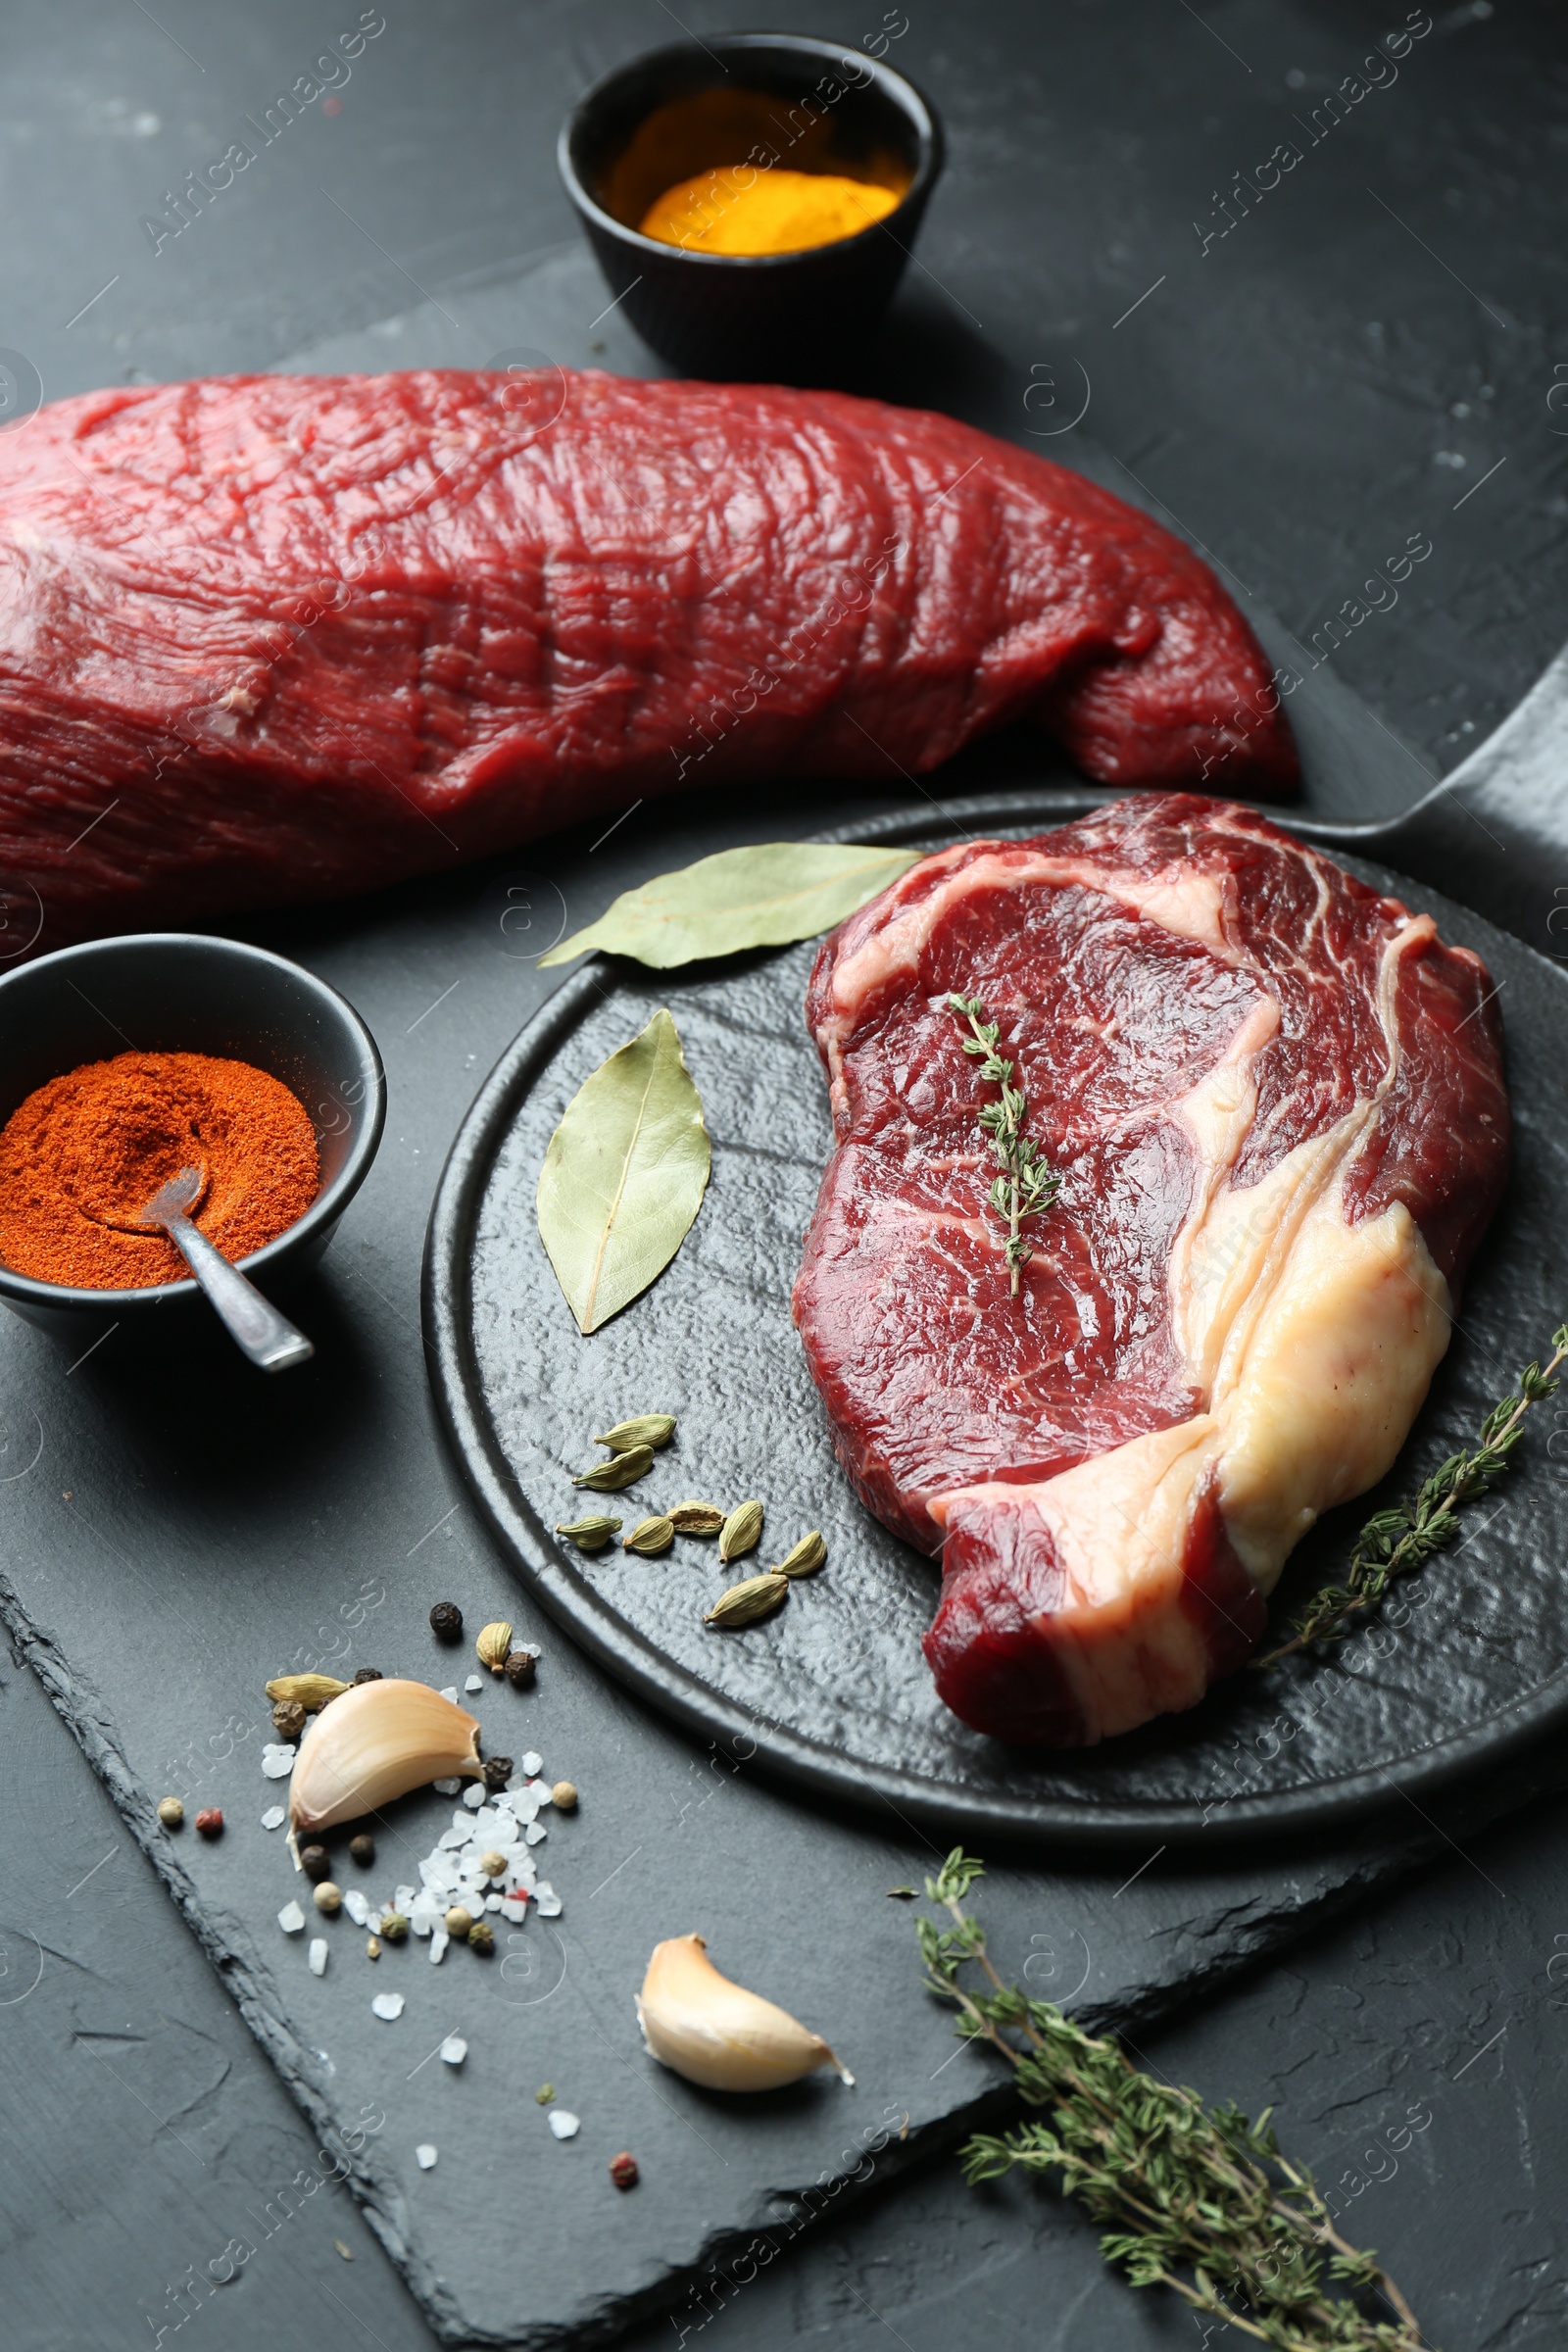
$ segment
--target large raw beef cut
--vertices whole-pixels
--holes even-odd
[[[86,930],[364,890],[697,784],[808,772],[872,778],[899,786],[996,723],[1029,715],[1054,731],[1090,774],[1118,783],[1192,781],[1215,766],[1228,790],[1269,797],[1294,782],[1296,757],[1267,665],[1244,620],[1201,562],[1160,526],[1076,475],[946,418],[825,393],[539,373],[523,377],[451,370],[363,377],[212,379],[68,399],[0,435],[0,880],[12,948],[36,898],[44,948]]]
[[[1323,1509],[1364,1491],[1389,1470],[1446,1345],[1460,1279],[1504,1184],[1510,1133],[1496,1009],[1481,961],[1253,812],[1192,795],[1122,802],[1033,842],[971,842],[924,859],[825,942],[811,979],[808,1014],[829,1074],[836,1138],[795,1290],[796,1315],[845,1467],[870,1509],[923,1551],[943,1550],[943,1598],[925,1645],[941,1695],[969,1725],[1013,1741],[1081,1745],[1191,1704],[1253,1648],[1284,1557]],[[1014,1299],[1003,1256],[1007,1230],[986,1203],[994,1167],[975,1117],[984,1100],[948,994],[983,1001],[1029,1103],[1026,1131],[1061,1177]]]

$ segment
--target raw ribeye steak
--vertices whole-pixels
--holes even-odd
[[[1241,615],[1204,564],[1165,529],[1076,474],[947,418],[830,393],[566,375],[448,370],[347,378],[234,378],[108,391],[58,403],[0,435],[0,880],[11,955],[36,900],[39,948],[105,926],[355,893],[613,811],[676,787],[789,774],[861,776],[900,786],[991,726],[1028,716],[1054,731],[1089,773],[1116,784],[1192,782],[1219,761],[1227,789],[1268,797],[1293,785],[1297,759],[1268,665]]]
[[[1480,959],[1251,811],[1189,795],[1115,805],[1033,842],[973,842],[926,858],[831,935],[815,962],[807,1009],[829,1075],[836,1137],[795,1289],[795,1313],[845,1467],[868,1507],[915,1546],[943,1554],[942,1603],[924,1644],[941,1696],[966,1723],[1009,1740],[1083,1745],[1191,1704],[1251,1651],[1285,1555],[1323,1510],[1367,1489],[1389,1470],[1446,1348],[1460,1278],[1502,1191],[1510,1137],[1496,1011]],[[995,1095],[963,1054],[949,992],[983,1001],[1029,1102],[1026,1132],[1060,1175],[1060,1197],[1026,1228],[1035,1244],[1015,1298],[1004,1258],[1006,1229],[986,1201],[995,1167],[975,1114]]]

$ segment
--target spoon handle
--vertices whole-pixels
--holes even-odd
[[[267,1372],[282,1371],[307,1360],[314,1354],[314,1345],[276,1309],[187,1217],[170,1216],[164,1226],[237,1345],[255,1365]]]

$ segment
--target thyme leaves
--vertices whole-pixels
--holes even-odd
[[[977,1079],[1000,1087],[998,1098],[980,1107],[977,1123],[988,1136],[1000,1172],[993,1180],[988,1197],[991,1209],[1007,1224],[1008,1237],[1004,1250],[1013,1297],[1019,1296],[1022,1268],[1032,1256],[1032,1242],[1020,1231],[1024,1220],[1042,1214],[1055,1200],[1061,1182],[1023,1131],[1028,1109],[1026,1092],[1014,1082],[1014,1061],[999,1054],[1000,1026],[987,1018],[984,1002],[950,992],[948,1006],[969,1028],[960,1050],[980,1061]]]
[[[1002,2134],[977,2134],[961,2150],[966,2179],[979,2183],[1014,2169],[1051,2175],[1103,2226],[1102,2252],[1137,2285],[1163,2285],[1193,2308],[1283,2352],[1422,2352],[1424,2340],[1408,2303],[1374,2259],[1342,2238],[1310,2174],[1282,2155],[1266,2110],[1254,2123],[1231,2102],[1208,2107],[1192,2091],[1140,2071],[1113,2040],[1088,2034],[1059,2009],[1004,1983],[988,1956],[985,1933],[963,1904],[984,1866],[956,1847],[925,1890],[952,1925],[924,1918],[916,1922],[929,1990],[957,2006],[959,2036],[984,2041],[1009,2066],[1023,2102],[1050,2115]],[[1380,2302],[1390,2318],[1366,2309]]]

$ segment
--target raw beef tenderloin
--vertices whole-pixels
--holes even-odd
[[[1119,783],[1193,781],[1217,762],[1227,789],[1265,795],[1291,787],[1296,757],[1268,668],[1245,622],[1205,566],[1166,530],[1076,475],[951,420],[826,392],[451,370],[352,378],[233,378],[106,392],[61,402],[0,436],[0,871],[12,952],[35,904],[41,948],[93,929],[362,891],[694,784],[810,772],[904,783],[998,722],[1028,715],[1054,731],[1089,773]]]
[[[1480,959],[1255,813],[1189,795],[1115,805],[1033,842],[972,842],[924,859],[825,942],[809,984],[808,1018],[829,1075],[836,1139],[796,1285],[795,1312],[845,1467],[867,1505],[918,1548],[944,1555],[941,1605],[924,1646],[943,1699],[970,1725],[1015,1742],[1087,1744],[1196,1701],[1253,1649],[1285,1555],[1323,1510],[1367,1489],[1390,1469],[1446,1346],[1460,1278],[1503,1188],[1510,1133],[1496,1011]],[[1029,1100],[1027,1131],[1061,1176],[1060,1198],[1033,1223],[1034,1252],[1012,1298],[977,1108],[995,1095],[963,1054],[949,992],[984,1000]]]

